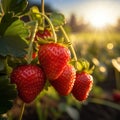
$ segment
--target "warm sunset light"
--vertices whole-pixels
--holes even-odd
[[[91,18],[90,23],[95,27],[100,27],[98,28],[104,27],[107,23],[108,25],[109,20],[106,16],[106,15],[101,12],[97,13],[96,11],[96,15],[95,15]]]
[[[92,26],[98,28],[102,28],[109,24],[113,24],[113,20],[114,21],[112,17],[112,13],[109,12],[111,11],[109,11],[105,8],[95,8],[94,10],[90,11],[89,11],[88,15],[89,13],[89,20],[88,20]]]

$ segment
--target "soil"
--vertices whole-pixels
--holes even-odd
[[[81,110],[80,113],[80,120],[120,120],[120,111],[113,109],[113,108],[102,105],[100,105],[92,103],[88,103],[87,105],[83,105]]]

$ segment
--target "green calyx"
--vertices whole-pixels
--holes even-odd
[[[90,63],[85,59],[81,58],[81,59],[76,60],[78,61],[73,60],[72,59],[70,63],[75,67],[77,72],[80,73],[81,72],[85,72],[91,74],[93,73],[94,67],[95,66],[90,67]]]

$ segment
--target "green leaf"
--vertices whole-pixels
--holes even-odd
[[[8,78],[7,76],[0,76],[0,86],[2,82],[3,87],[4,85],[9,83]],[[1,85],[0,89],[2,87]]]
[[[28,2],[27,0],[1,0],[2,6],[4,13],[13,12],[15,13],[13,14],[22,14],[25,10],[27,8]]]
[[[0,116],[0,120],[8,120],[6,117]]]
[[[59,13],[52,13],[50,16],[50,18],[54,26],[57,27],[62,25],[65,24],[65,18],[63,14]]]
[[[6,56],[8,55],[16,57],[22,57],[27,53],[25,49],[28,47],[28,43],[23,39],[26,38],[29,34],[28,28],[23,24],[25,23],[16,17],[13,17],[13,13],[8,13],[4,15],[0,24],[0,35],[1,33],[0,42],[0,55],[2,56]]]
[[[0,59],[0,71],[4,70],[5,66],[5,58],[4,60],[1,56]]]
[[[14,13],[8,13],[4,15],[1,21],[0,26],[0,35],[3,36],[7,36],[20,35],[21,37],[25,37],[26,38],[29,34],[28,27],[26,26],[25,25],[23,21],[21,21],[18,17],[14,17],[13,14]]]
[[[14,21],[7,29],[4,34],[4,36],[14,36],[18,35],[25,38],[28,37],[29,33],[28,29],[25,25],[24,22],[18,19],[19,20]]]
[[[30,8],[30,15],[32,19],[33,20],[37,20],[39,24],[39,26],[42,22],[42,16],[39,14],[40,12],[37,6],[34,6]]]
[[[94,70],[94,66],[93,65],[90,69],[90,64],[86,59],[80,58],[82,59],[78,59],[77,63],[78,62],[77,66],[78,64],[77,69],[79,72],[83,71],[88,73],[91,74],[92,74],[93,70]],[[80,68],[81,68],[81,69],[80,70]]]
[[[8,13],[4,15],[1,21],[0,26],[0,35],[3,36],[5,31],[6,31],[6,29],[15,21],[19,19],[17,17],[13,17],[13,13]],[[15,32],[15,31],[14,30],[14,32]]]
[[[13,68],[14,68],[20,65],[27,64],[27,60],[24,58],[18,58],[12,57],[8,57],[7,62],[8,62],[8,66],[12,67]]]
[[[13,105],[14,104],[10,101],[1,101],[0,99],[0,114],[4,114],[5,113],[10,109],[11,109],[11,108]]]
[[[0,114],[6,113],[10,108],[11,110],[11,108],[13,105],[13,100],[17,97],[17,93],[16,86],[14,84],[10,84],[10,80],[9,80],[8,76],[0,76]]]
[[[0,76],[2,74],[6,74],[6,69],[7,71],[6,66],[6,58],[1,56],[0,57]]]
[[[81,64],[83,68],[81,69],[85,70],[88,70],[90,66],[89,62],[86,60],[81,58],[81,59],[78,60],[80,64]]]
[[[28,43],[23,39],[19,36],[8,36],[4,37],[1,37],[0,40],[0,55],[3,56],[9,56],[20,57],[24,57],[27,53],[26,48],[28,48]]]

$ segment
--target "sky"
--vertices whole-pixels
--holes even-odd
[[[60,12],[64,14],[67,18],[72,14],[70,13],[74,13],[78,18],[81,17],[86,18],[84,19],[90,21],[94,22],[97,18],[101,19],[101,16],[104,20],[105,18],[107,22],[115,22],[116,18],[120,17],[120,0],[43,0],[46,2],[44,3],[51,4],[49,5],[56,9]],[[40,1],[42,0],[30,0],[35,2],[39,4],[40,4]],[[95,17],[96,15],[96,19]]]

